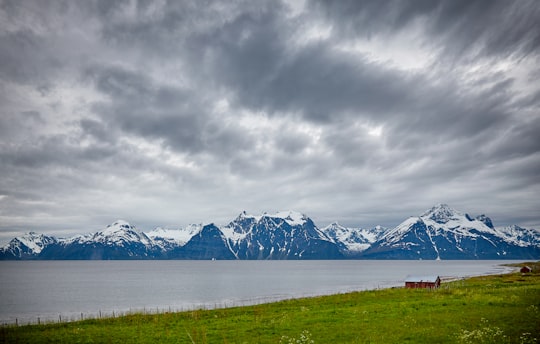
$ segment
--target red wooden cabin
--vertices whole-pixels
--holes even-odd
[[[431,289],[440,287],[441,282],[440,277],[435,275],[423,276],[418,276],[408,275],[405,280],[405,288],[426,288]]]
[[[528,266],[523,266],[520,270],[521,273],[529,273],[533,270]]]

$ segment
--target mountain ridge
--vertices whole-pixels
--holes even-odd
[[[486,259],[535,258],[540,257],[540,233],[535,230],[526,230],[519,227],[514,231],[495,228],[490,218],[485,215],[481,215],[475,218],[455,210],[444,204],[438,204],[417,217],[410,217],[394,228],[388,231],[375,243],[362,253],[364,258],[383,259],[398,257],[409,259]]]
[[[178,259],[244,259],[248,260],[289,259],[524,259],[540,257],[540,232],[534,229],[527,229],[514,225],[502,228],[495,228],[491,219],[484,214],[474,217],[451,208],[445,204],[438,204],[419,215],[406,219],[394,228],[386,228],[379,226],[369,229],[345,227],[336,222],[319,229],[307,215],[293,211],[282,211],[271,214],[252,215],[242,212],[233,220],[226,225],[193,225],[179,229],[157,228],[148,232],[141,231],[124,220],[117,220],[103,229],[93,233],[66,238],[60,238],[32,232],[15,238],[0,249],[0,259]]]

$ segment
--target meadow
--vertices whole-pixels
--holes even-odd
[[[235,343],[442,343],[540,343],[540,262],[526,264],[533,267],[533,272],[526,274],[516,273],[478,277],[444,283],[437,290],[395,288],[290,300],[260,305],[208,310],[197,310],[176,313],[168,312],[157,314],[131,314],[116,318],[92,319],[74,322],[19,326],[11,325],[0,327],[0,343]]]

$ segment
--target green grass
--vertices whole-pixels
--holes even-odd
[[[526,263],[536,269],[530,274],[524,275],[520,273],[480,277],[445,283],[437,290],[427,290],[398,288],[292,300],[262,305],[212,310],[199,310],[186,312],[151,315],[136,314],[115,318],[87,320],[69,323],[21,326],[5,326],[0,328],[0,343],[276,343],[540,343],[540,268],[538,263]]]

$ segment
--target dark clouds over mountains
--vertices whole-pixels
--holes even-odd
[[[540,162],[540,5],[534,1],[292,1],[288,2],[154,1],[0,1],[0,226],[7,238],[17,231],[95,229],[117,218],[126,218],[141,228],[229,218],[243,209],[256,213],[289,208],[305,212],[323,225],[337,219],[346,224],[368,227],[377,224],[392,226],[405,217],[438,202],[447,202],[464,209],[493,214],[500,225],[539,226]]]

